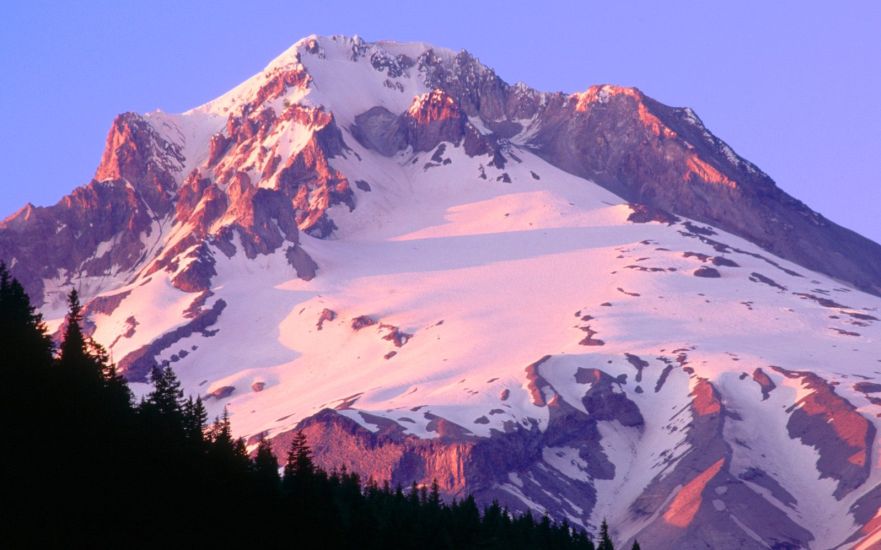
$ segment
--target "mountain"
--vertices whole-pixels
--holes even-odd
[[[620,540],[652,541],[651,548],[871,548],[881,544],[881,465],[876,435],[881,407],[881,246],[833,223],[779,189],[770,178],[708,131],[691,109],[664,106],[635,89],[603,84],[575,94],[539,92],[522,84],[509,85],[471,55],[430,46],[313,35],[298,42],[256,75],[223,96],[185,113],[122,114],[113,121],[95,178],[49,208],[27,206],[0,224],[0,254],[57,328],[67,292],[75,286],[86,299],[87,331],[105,346],[138,392],[153,364],[170,362],[188,392],[206,397],[212,415],[228,408],[234,429],[253,443],[265,433],[283,454],[295,430],[305,430],[319,463],[402,484],[438,482],[447,498],[473,493],[481,503],[497,499],[516,511],[531,509],[594,530],[605,517]]]

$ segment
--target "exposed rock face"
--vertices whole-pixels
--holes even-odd
[[[581,94],[543,94],[518,86],[509,86],[465,52],[448,63],[427,57],[425,62],[431,65],[428,81],[457,99],[466,115],[477,116],[498,134],[519,133],[520,120],[536,116],[539,123],[526,144],[554,165],[597,182],[623,198],[708,223],[748,239],[775,254],[811,269],[845,280],[866,291],[881,295],[881,246],[830,221],[779,189],[771,178],[733,152],[729,146],[708,131],[692,110],[663,105],[636,89],[609,85],[594,86]]]
[[[406,486],[413,482],[429,484],[436,479],[446,498],[472,493],[483,504],[496,499],[516,510],[524,510],[522,501],[512,495],[529,494],[532,501],[559,516],[587,511],[597,504],[593,480],[613,480],[618,474],[600,443],[599,423],[614,423],[639,435],[645,423],[637,407],[617,386],[621,383],[599,369],[581,368],[575,377],[579,383],[590,385],[581,402],[587,414],[569,404],[544,377],[551,357],[547,356],[526,368],[533,402],[549,411],[549,422],[544,430],[516,425],[487,437],[476,437],[462,427],[441,419],[433,424],[438,436],[427,440],[406,434],[402,424],[361,411],[354,413],[377,428],[371,432],[350,417],[328,409],[304,420],[293,430],[271,440],[276,453],[283,457],[294,431],[304,430],[319,464],[329,469],[343,466],[363,476]],[[688,408],[676,412],[673,418],[691,416],[684,442],[691,450],[680,458],[667,457],[665,473],[657,475],[628,511],[635,520],[646,524],[635,538],[652,541],[659,548],[737,547],[742,548],[798,548],[812,535],[749,487],[744,480],[774,492],[783,502],[794,498],[761,470],[752,469],[740,479],[729,472],[732,450],[723,435],[724,422],[738,422],[736,416],[727,412],[716,389],[707,380],[697,379]],[[570,463],[584,469],[582,473],[567,472]]]
[[[693,418],[686,439],[692,450],[676,463],[671,472],[663,478],[657,477],[631,507],[631,512],[637,516],[647,517],[660,513],[660,520],[653,521],[637,535],[637,539],[658,541],[658,548],[701,548],[710,547],[767,548],[768,544],[755,540],[750,534],[756,534],[762,541],[771,541],[778,548],[798,548],[811,539],[811,534],[795,523],[782,511],[762,498],[759,494],[729,472],[732,450],[723,435],[724,423],[739,421],[727,414],[716,388],[705,379],[698,379],[692,390],[693,399],[688,409],[677,414],[691,414]],[[736,517],[746,528],[737,525],[732,517]],[[730,513],[718,513],[730,509]]]
[[[429,485],[436,479],[443,494],[449,498],[472,494],[483,504],[499,498],[515,510],[525,511],[523,503],[499,488],[509,482],[512,475],[530,479],[532,483],[570,499],[572,513],[577,505],[589,509],[595,504],[595,491],[589,482],[575,483],[558,472],[549,471],[543,462],[547,447],[560,448],[571,445],[578,449],[590,473],[598,478],[611,479],[615,470],[601,448],[597,422],[616,421],[638,430],[643,422],[636,405],[614,389],[614,380],[602,371],[592,370],[584,376],[597,381],[583,398],[589,414],[581,412],[559,397],[541,373],[542,360],[527,368],[537,391],[548,396],[548,401],[541,404],[550,410],[550,423],[543,432],[534,424],[527,428],[512,424],[504,433],[495,431],[491,437],[477,437],[461,426],[439,417],[429,423],[429,430],[437,433],[436,439],[425,439],[405,434],[400,424],[362,411],[357,413],[368,423],[377,426],[377,431],[369,431],[349,417],[328,408],[304,420],[293,430],[279,435],[271,440],[275,452],[281,457],[286,452],[293,434],[301,429],[305,432],[317,462],[328,469],[343,466],[366,477],[406,486],[413,482]],[[541,503],[551,509],[556,505],[549,497]]]
[[[179,148],[159,136],[141,116],[128,113],[117,117],[108,135],[106,149],[94,180],[87,185],[79,188],[52,207],[36,207],[29,205],[0,223],[0,258],[17,260],[12,270],[37,303],[46,298],[43,294],[44,280],[58,277],[69,281],[74,275],[99,277],[131,270],[142,261],[145,250],[144,241],[157,239],[154,220],[171,210],[172,203],[168,194],[173,187],[175,174],[181,169]],[[51,297],[57,302],[64,297]]]
[[[491,154],[498,154],[498,146],[493,136],[482,134],[470,123],[458,102],[450,95],[439,89],[418,96],[414,99],[407,111],[397,116],[381,106],[374,107],[355,117],[355,123],[351,129],[353,136],[364,146],[388,157],[408,147],[414,152],[429,152],[442,143],[463,144],[466,153],[472,156]],[[501,165],[505,162],[503,157],[498,157]]]
[[[815,374],[808,372],[800,372],[774,367],[774,370],[789,378],[799,379],[810,392],[789,409],[791,413],[787,426],[791,437],[800,439],[806,444],[817,448],[819,455],[817,466],[822,475],[838,480],[838,487],[834,494],[836,498],[841,499],[866,481],[871,471],[872,449],[876,431],[874,425],[859,413],[854,405],[837,394],[833,386]]]
[[[127,181],[137,190],[149,208],[159,216],[164,215],[172,206],[171,194],[176,186],[175,175],[181,171],[185,159],[179,145],[162,137],[146,119],[136,113],[124,113],[115,119],[108,136],[101,162],[96,171],[95,180],[100,182],[109,181]]]
[[[401,122],[399,116],[392,113],[382,106],[377,106],[355,117],[355,124],[352,128],[352,134],[361,144],[386,156],[390,156],[407,147],[407,133]]]

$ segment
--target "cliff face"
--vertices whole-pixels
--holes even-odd
[[[86,300],[86,331],[106,346],[138,392],[154,364],[173,364],[186,392],[203,396],[212,415],[228,408],[236,431],[252,441],[267,435],[282,458],[295,430],[305,431],[319,463],[396,484],[437,482],[447,498],[473,493],[482,504],[497,499],[513,510],[532,510],[592,530],[606,517],[620,540],[651,540],[653,548],[873,547],[881,538],[877,512],[881,497],[877,439],[880,398],[881,247],[826,220],[776,187],[771,179],[709,132],[691,110],[666,107],[634,89],[601,84],[577,94],[547,93],[507,83],[472,56],[419,44],[367,43],[357,38],[309,36],[224,96],[185,113],[122,114],[113,122],[95,178],[51,207],[27,207],[0,223],[0,254],[56,327],[66,294],[74,286]]]
[[[881,294],[881,246],[832,222],[778,188],[772,179],[710,132],[691,109],[665,106],[636,89],[602,84],[576,94],[543,94],[521,86],[509,86],[465,52],[446,65],[436,60],[428,71],[428,81],[458,100],[464,113],[478,118],[498,136],[518,141],[552,164],[574,174],[596,182],[623,198],[708,223],[747,239],[774,254],[877,295]]]

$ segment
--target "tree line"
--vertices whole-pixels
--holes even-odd
[[[225,413],[210,424],[201,398],[186,397],[170,366],[153,368],[151,392],[136,402],[124,378],[117,372],[105,349],[83,333],[82,309],[76,290],[70,293],[62,340],[57,350],[42,319],[19,282],[0,263],[0,427],[7,443],[3,452],[0,527],[0,538],[6,547],[79,547],[98,548],[267,546],[284,548],[371,549],[614,549],[604,521],[596,546],[586,533],[567,524],[528,514],[516,515],[495,503],[481,509],[472,497],[446,503],[440,496],[437,485],[401,488],[364,480],[344,468],[328,472],[315,465],[304,434],[297,434],[282,465],[265,439],[249,454],[244,441],[233,436],[229,418]]]

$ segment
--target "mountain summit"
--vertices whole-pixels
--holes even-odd
[[[881,476],[876,439],[881,371],[881,246],[827,220],[778,188],[769,177],[708,131],[691,109],[667,107],[633,88],[602,84],[574,94],[544,92],[504,81],[470,54],[416,44],[312,36],[299,41],[260,72],[227,94],[182,114],[122,114],[113,121],[95,178],[49,208],[27,206],[0,224],[0,255],[50,318],[61,316],[64,295],[75,286],[87,300],[86,327],[109,350],[136,389],[156,363],[171,363],[188,392],[207,397],[212,414],[229,408],[234,428],[253,442],[267,435],[281,452],[297,429],[305,430],[319,462],[394,483],[437,483],[448,498],[471,493],[482,503],[497,499],[515,510],[533,510],[593,530],[606,517],[620,540],[652,541],[651,548],[869,548],[881,542]]]

